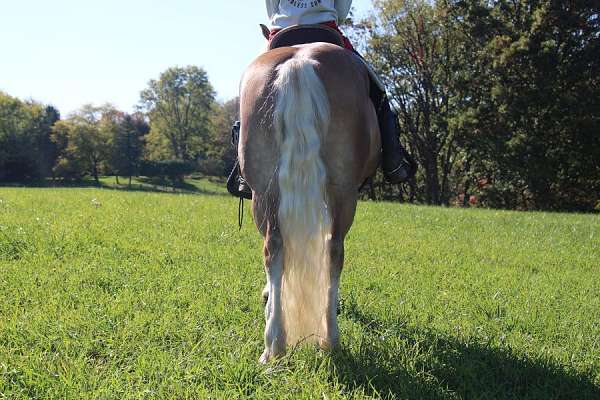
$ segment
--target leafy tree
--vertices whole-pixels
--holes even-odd
[[[368,57],[381,72],[400,115],[404,139],[417,157],[421,170],[411,189],[416,199],[435,204],[447,204],[458,197],[465,206],[473,197],[484,206],[529,209],[572,210],[592,210],[600,198],[600,104],[598,71],[600,67],[600,6],[593,2],[565,2],[530,0],[466,1],[378,0],[374,20],[361,22],[357,28],[368,27]]]
[[[119,114],[112,106],[108,105],[97,107],[90,105],[85,105],[66,120],[60,121],[54,125],[52,139],[60,151],[60,155],[55,166],[55,174],[65,178],[79,178],[86,174],[91,175],[98,184],[99,182],[99,175],[110,154],[110,141],[113,129],[116,129],[116,120]]]
[[[45,106],[40,126],[41,128],[41,135],[38,136],[37,145],[37,153],[39,173],[39,177],[48,177],[52,175],[52,170],[58,155],[57,150],[51,138],[52,130],[53,125],[60,120],[60,112],[54,106]]]
[[[377,2],[376,28],[371,30],[368,57],[381,73],[392,101],[398,111],[404,140],[421,166],[420,176],[412,185],[410,198],[419,198],[430,204],[448,204],[451,194],[451,179],[460,151],[457,143],[463,132],[456,126],[449,123],[450,119],[459,112],[458,104],[465,95],[465,88],[458,84],[457,75],[464,64],[461,41],[456,32],[443,2],[436,5],[426,1],[385,0]]]
[[[464,121],[473,134],[471,174],[479,182],[484,181],[486,185],[480,185],[479,193],[488,205],[510,208],[592,210],[600,197],[600,98],[600,80],[597,72],[600,68],[600,7],[597,2],[565,2],[522,0],[505,1],[453,1],[452,12],[466,38],[469,53],[475,55],[467,79],[471,94],[463,112]]]
[[[49,174],[50,168],[54,161],[55,155],[49,139],[52,124],[59,118],[58,111],[52,107],[42,105],[33,101],[25,102],[0,92],[0,181],[17,181],[43,178]]]
[[[237,156],[237,150],[232,146],[231,139],[231,130],[234,122],[239,120],[239,98],[236,97],[222,104],[217,104],[214,108],[214,112],[211,118],[211,128],[206,143],[205,159],[202,164],[202,172],[210,175],[223,176],[227,176],[231,170]]]
[[[148,138],[150,144],[150,157],[163,159],[172,158],[184,160],[193,160],[205,150],[205,142],[210,130],[210,116],[213,108],[215,93],[204,70],[195,66],[170,68],[161,74],[158,80],[150,80],[148,88],[141,92],[140,107],[149,116],[151,132]]]
[[[149,131],[149,126],[141,114],[129,115],[125,114],[119,122],[117,127],[112,132],[110,165],[112,170],[117,175],[129,176],[129,186],[131,186],[131,178],[139,173],[141,157],[143,153],[144,137]]]

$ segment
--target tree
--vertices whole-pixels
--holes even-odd
[[[205,159],[202,168],[202,172],[210,175],[227,176],[233,167],[237,154],[237,149],[231,144],[231,130],[234,122],[239,120],[239,98],[236,97],[222,104],[218,104],[214,107],[214,111],[211,118],[211,128],[206,143]]]
[[[140,108],[147,113],[150,121],[151,132],[148,138],[150,142],[151,156],[155,158],[167,159],[172,158],[189,161],[194,159],[204,151],[205,141],[209,133],[210,125],[210,116],[213,109],[215,95],[212,87],[204,70],[195,66],[170,68],[161,74],[158,80],[150,80],[148,88],[141,92]]]
[[[444,2],[434,5],[427,1],[386,0],[377,2],[377,28],[370,31],[368,58],[381,73],[392,101],[398,111],[404,140],[421,167],[421,175],[412,186],[412,197],[421,197],[427,204],[448,204],[452,193],[450,183],[455,162],[460,153],[457,143],[463,132],[448,121],[457,113],[460,99],[466,96],[465,88],[458,84],[457,76],[464,63],[461,42],[448,15]]]
[[[141,159],[143,152],[144,136],[151,130],[141,114],[129,115],[125,114],[112,133],[110,167],[117,177],[121,175],[129,177],[129,186],[131,186],[131,178],[139,173]]]
[[[417,199],[434,204],[448,204],[454,198],[462,198],[465,205],[474,193],[480,204],[492,207],[555,210],[593,210],[600,198],[600,95],[600,56],[600,5],[596,2],[559,2],[547,0],[511,0],[485,1],[442,0],[435,2],[420,0],[381,0],[377,4],[374,28],[370,28],[368,57],[381,72],[400,117],[404,138],[422,168],[411,189]]]
[[[24,102],[0,92],[0,181],[18,181],[32,179],[38,179],[48,176],[51,167],[54,162],[55,155],[49,139],[52,124],[59,118],[58,111],[50,106],[46,106],[32,101]]]
[[[473,155],[472,174],[476,180],[486,182],[479,190],[482,200],[491,206],[511,208],[570,210],[592,210],[600,198],[600,95],[600,80],[597,72],[600,68],[600,7],[597,2],[568,2],[516,0],[512,1],[454,1],[452,7],[452,13],[466,39],[469,54],[475,54],[467,78],[471,95],[464,111],[465,121],[473,135],[471,142]]]
[[[60,121],[54,125],[52,138],[60,153],[55,169],[55,174],[65,178],[79,178],[86,174],[91,175],[98,184],[99,176],[104,163],[108,160],[110,152],[110,140],[112,136],[113,129],[116,129],[116,121],[120,114],[114,107],[107,105],[100,107],[96,107],[92,105],[85,105],[66,120]]]
[[[60,120],[60,112],[54,106],[45,106],[44,109],[40,126],[41,128],[41,133],[38,137],[37,144],[37,154],[39,174],[40,177],[48,177],[52,175],[52,170],[57,158],[58,154],[55,146],[51,139],[52,129],[53,125]]]

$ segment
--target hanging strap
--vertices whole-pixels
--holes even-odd
[[[238,211],[238,222],[239,230],[241,230],[243,222],[244,212],[244,205],[243,200],[244,200],[241,196],[239,200]]]

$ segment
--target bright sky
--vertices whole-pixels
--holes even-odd
[[[147,82],[158,77],[161,72],[172,66],[198,65],[206,70],[220,100],[227,100],[237,95],[239,79],[244,69],[265,45],[258,24],[267,22],[264,0],[105,0],[97,1],[75,0],[3,0],[0,9],[0,90],[22,99],[33,99],[56,106],[64,116],[86,103],[100,104],[110,102],[125,111],[131,112]],[[371,8],[371,0],[354,0],[353,5],[358,16],[366,14]]]

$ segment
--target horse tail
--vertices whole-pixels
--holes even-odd
[[[330,110],[328,97],[323,84],[315,70],[317,62],[306,57],[296,56],[286,61],[277,68],[277,76],[274,82],[276,101],[274,112],[274,129],[280,151],[278,170],[279,199],[278,218],[279,227],[283,241],[284,259],[281,300],[287,344],[292,345],[304,340],[316,340],[324,333],[327,293],[329,286],[329,262],[327,243],[331,236],[332,225],[326,190],[326,168],[321,156],[320,150],[330,122]]]

